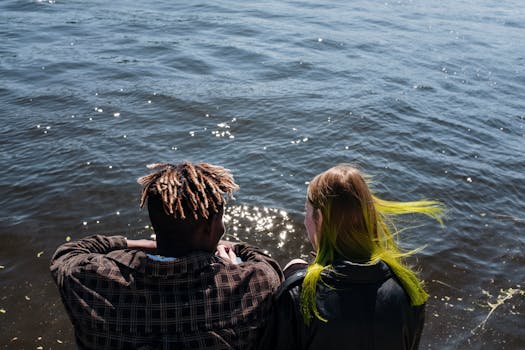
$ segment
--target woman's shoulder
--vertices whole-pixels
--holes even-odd
[[[343,260],[339,260],[330,267],[322,272],[322,282],[319,282],[318,287],[321,295],[338,291],[343,294],[351,290],[355,290],[375,288],[377,295],[382,298],[393,299],[409,299],[402,285],[393,273],[387,264],[380,260],[370,264],[361,264]],[[283,271],[285,276],[285,280],[281,285],[275,296],[280,298],[284,292],[295,299],[300,296],[301,287],[307,272],[308,264],[304,261],[287,265]]]
[[[284,267],[283,272],[286,280],[292,277],[297,273],[302,272],[306,273],[306,270],[308,266],[307,262],[301,259],[295,259],[291,261]]]
[[[308,265],[306,262],[298,262],[296,263],[289,263],[283,270],[284,275],[285,279],[275,294],[274,297],[279,300],[288,297],[295,299],[300,295],[300,289],[306,273]]]

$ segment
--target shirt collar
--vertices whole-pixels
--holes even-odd
[[[212,254],[212,253],[200,251],[196,251],[184,256],[175,259],[161,260],[153,259],[146,255],[145,253],[141,259],[139,270],[140,271],[147,275],[159,277],[164,277],[187,273],[192,273],[206,268],[210,268],[211,264],[219,261],[219,258]]]
[[[148,255],[146,256],[150,259],[157,261],[174,261],[178,259],[174,257],[167,257],[159,255],[146,254]]]

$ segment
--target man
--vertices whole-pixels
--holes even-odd
[[[245,244],[217,244],[225,231],[222,218],[226,200],[238,187],[229,171],[218,166],[185,162],[175,165],[165,163],[151,165],[156,171],[137,180],[143,187],[140,207],[147,203],[150,218],[157,240],[127,240],[121,236],[94,236],[59,246],[51,262],[51,273],[59,288],[63,302],[74,326],[77,345],[80,349],[249,349],[255,347],[269,311],[271,296],[282,280],[282,273],[277,263],[258,249]],[[237,256],[243,260],[239,263],[233,258]]]

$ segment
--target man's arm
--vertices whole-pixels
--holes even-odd
[[[126,239],[127,243],[127,247],[131,249],[148,250],[156,249],[157,245],[155,240],[143,239],[136,240]]]

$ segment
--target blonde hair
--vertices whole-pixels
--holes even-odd
[[[397,215],[417,213],[429,216],[442,223],[443,206],[440,202],[428,200],[408,202],[397,202],[383,200],[373,195],[364,177],[358,169],[348,164],[339,164],[318,175],[310,182],[307,192],[307,199],[313,207],[320,210],[322,214],[321,232],[315,260],[309,265],[302,285],[301,300],[301,310],[306,324],[310,323],[313,315],[324,322],[328,321],[319,314],[316,304],[316,296],[317,284],[321,278],[322,271],[331,267],[336,255],[356,263],[370,263],[380,260],[384,261],[398,278],[409,297],[412,305],[423,305],[428,296],[416,274],[406,263],[404,258],[414,254],[417,250],[402,253],[395,238],[399,231],[394,226],[393,217]]]

